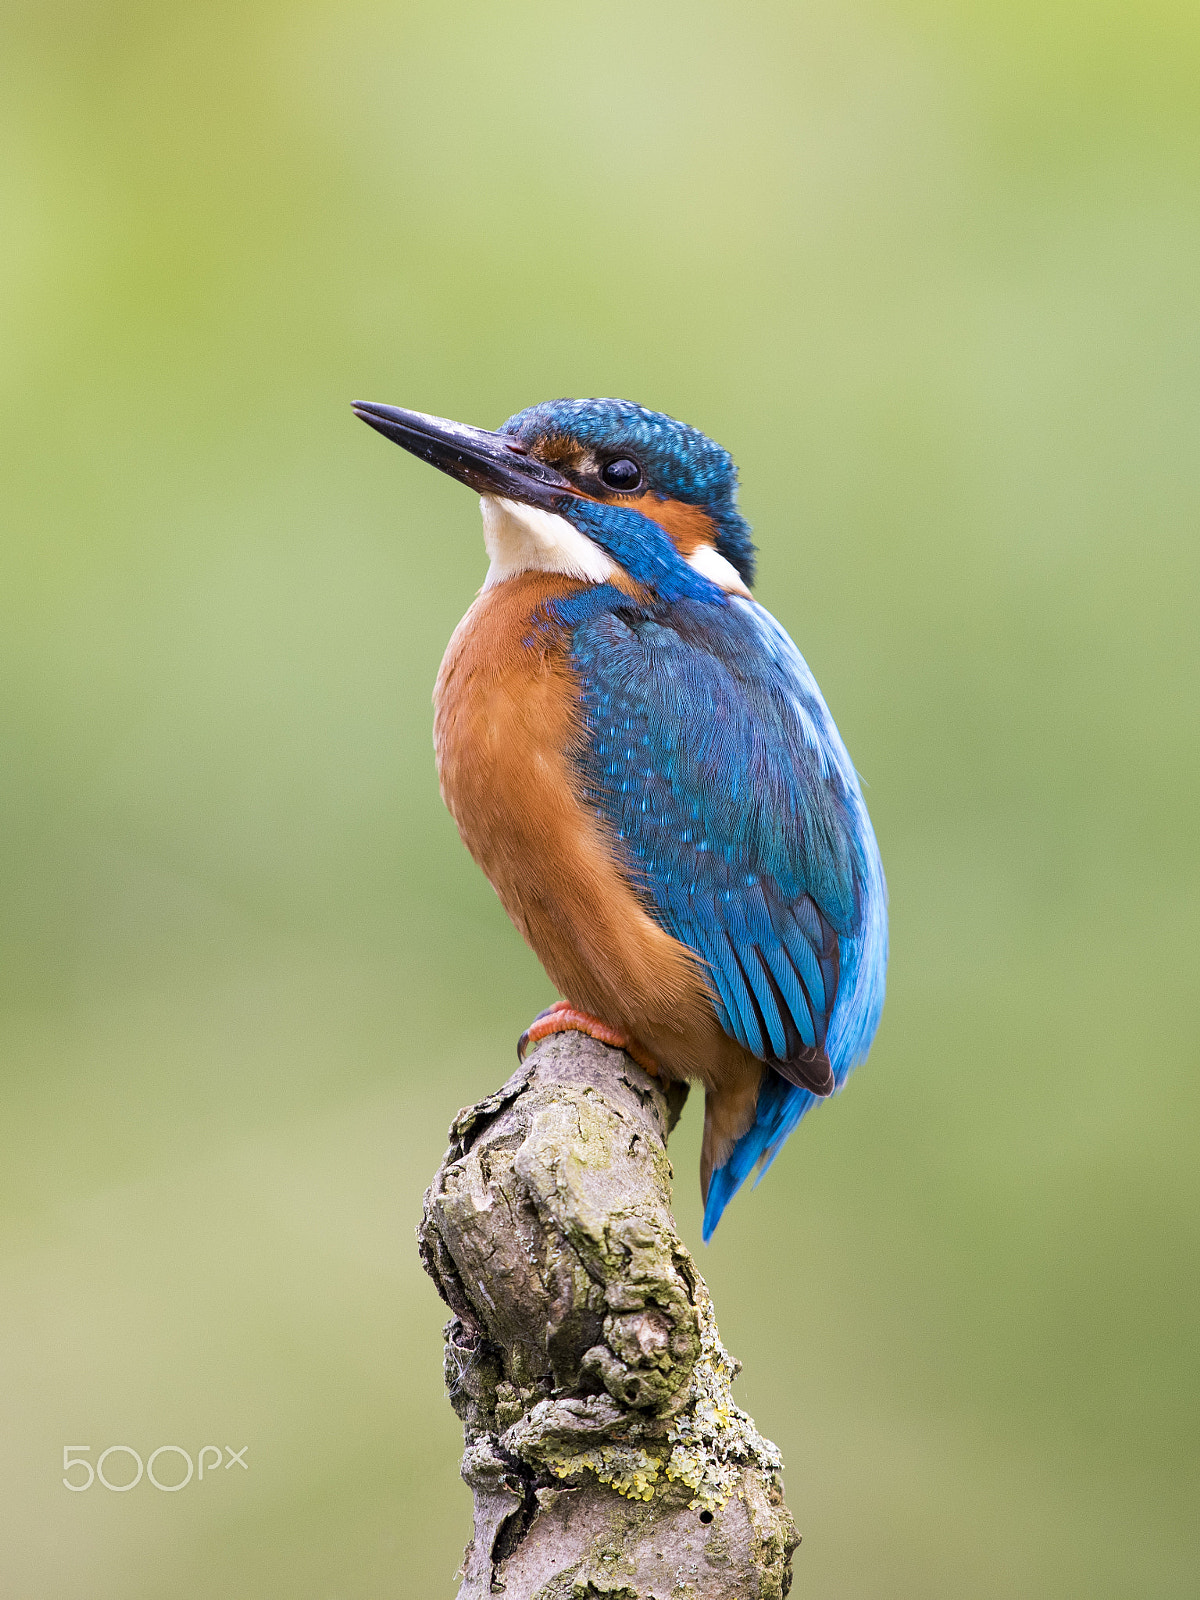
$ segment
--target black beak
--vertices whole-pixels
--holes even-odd
[[[410,410],[376,403],[354,402],[355,415],[389,439],[479,493],[498,496],[549,509],[555,508],[563,495],[575,492],[571,483],[556,470],[529,454],[524,445],[513,437]]]

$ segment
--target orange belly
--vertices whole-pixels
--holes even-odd
[[[447,650],[436,685],[434,736],[442,794],[465,843],[495,888],[509,916],[538,956],[552,982],[571,1004],[626,1031],[645,1046],[671,1077],[699,1078],[710,1088],[757,1087],[762,1066],[722,1031],[700,959],[653,921],[632,885],[607,826],[581,794],[573,756],[581,738],[577,689],[562,639],[551,637],[527,647],[531,614],[541,602],[579,590],[580,583],[527,572],[483,592],[459,625]]]

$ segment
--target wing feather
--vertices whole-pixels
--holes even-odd
[[[825,1042],[838,988],[837,935],[854,933],[859,903],[849,842],[851,799],[847,779],[818,737],[825,709],[815,688],[778,649],[750,602],[722,607],[682,602],[653,617],[603,613],[576,628],[573,655],[583,689],[589,738],[581,759],[590,796],[616,831],[661,923],[707,962],[722,1025],[747,1049],[817,1095],[834,1087]]]
[[[710,1180],[703,1234],[709,1239],[727,1202],[757,1165],[763,1174],[807,1109],[837,1086],[870,1045],[882,1006],[887,947],[886,894],[878,851],[851,763],[810,672],[784,630],[755,602],[733,599],[722,607],[683,600],[652,613],[599,611],[574,628],[572,656],[582,689],[586,736],[579,758],[584,785],[600,815],[610,824],[654,917],[708,965],[718,1019],[728,1034],[771,1067],[760,1086],[754,1123]]]

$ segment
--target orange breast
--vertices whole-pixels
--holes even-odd
[[[633,888],[606,826],[582,798],[573,757],[582,737],[578,692],[563,639],[552,637],[528,647],[531,614],[538,605],[583,587],[573,580],[531,571],[484,590],[461,622],[447,649],[436,685],[434,738],[443,797],[469,850],[491,881],[512,920],[535,951],[555,986],[572,1004],[632,1033],[673,1074],[715,1082],[743,1054],[720,1030],[700,962],[651,918]]]

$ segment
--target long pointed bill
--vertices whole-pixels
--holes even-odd
[[[355,415],[389,439],[479,493],[495,495],[543,508],[554,508],[563,495],[575,492],[569,481],[545,463],[530,455],[518,439],[414,411],[375,403],[354,402]]]

